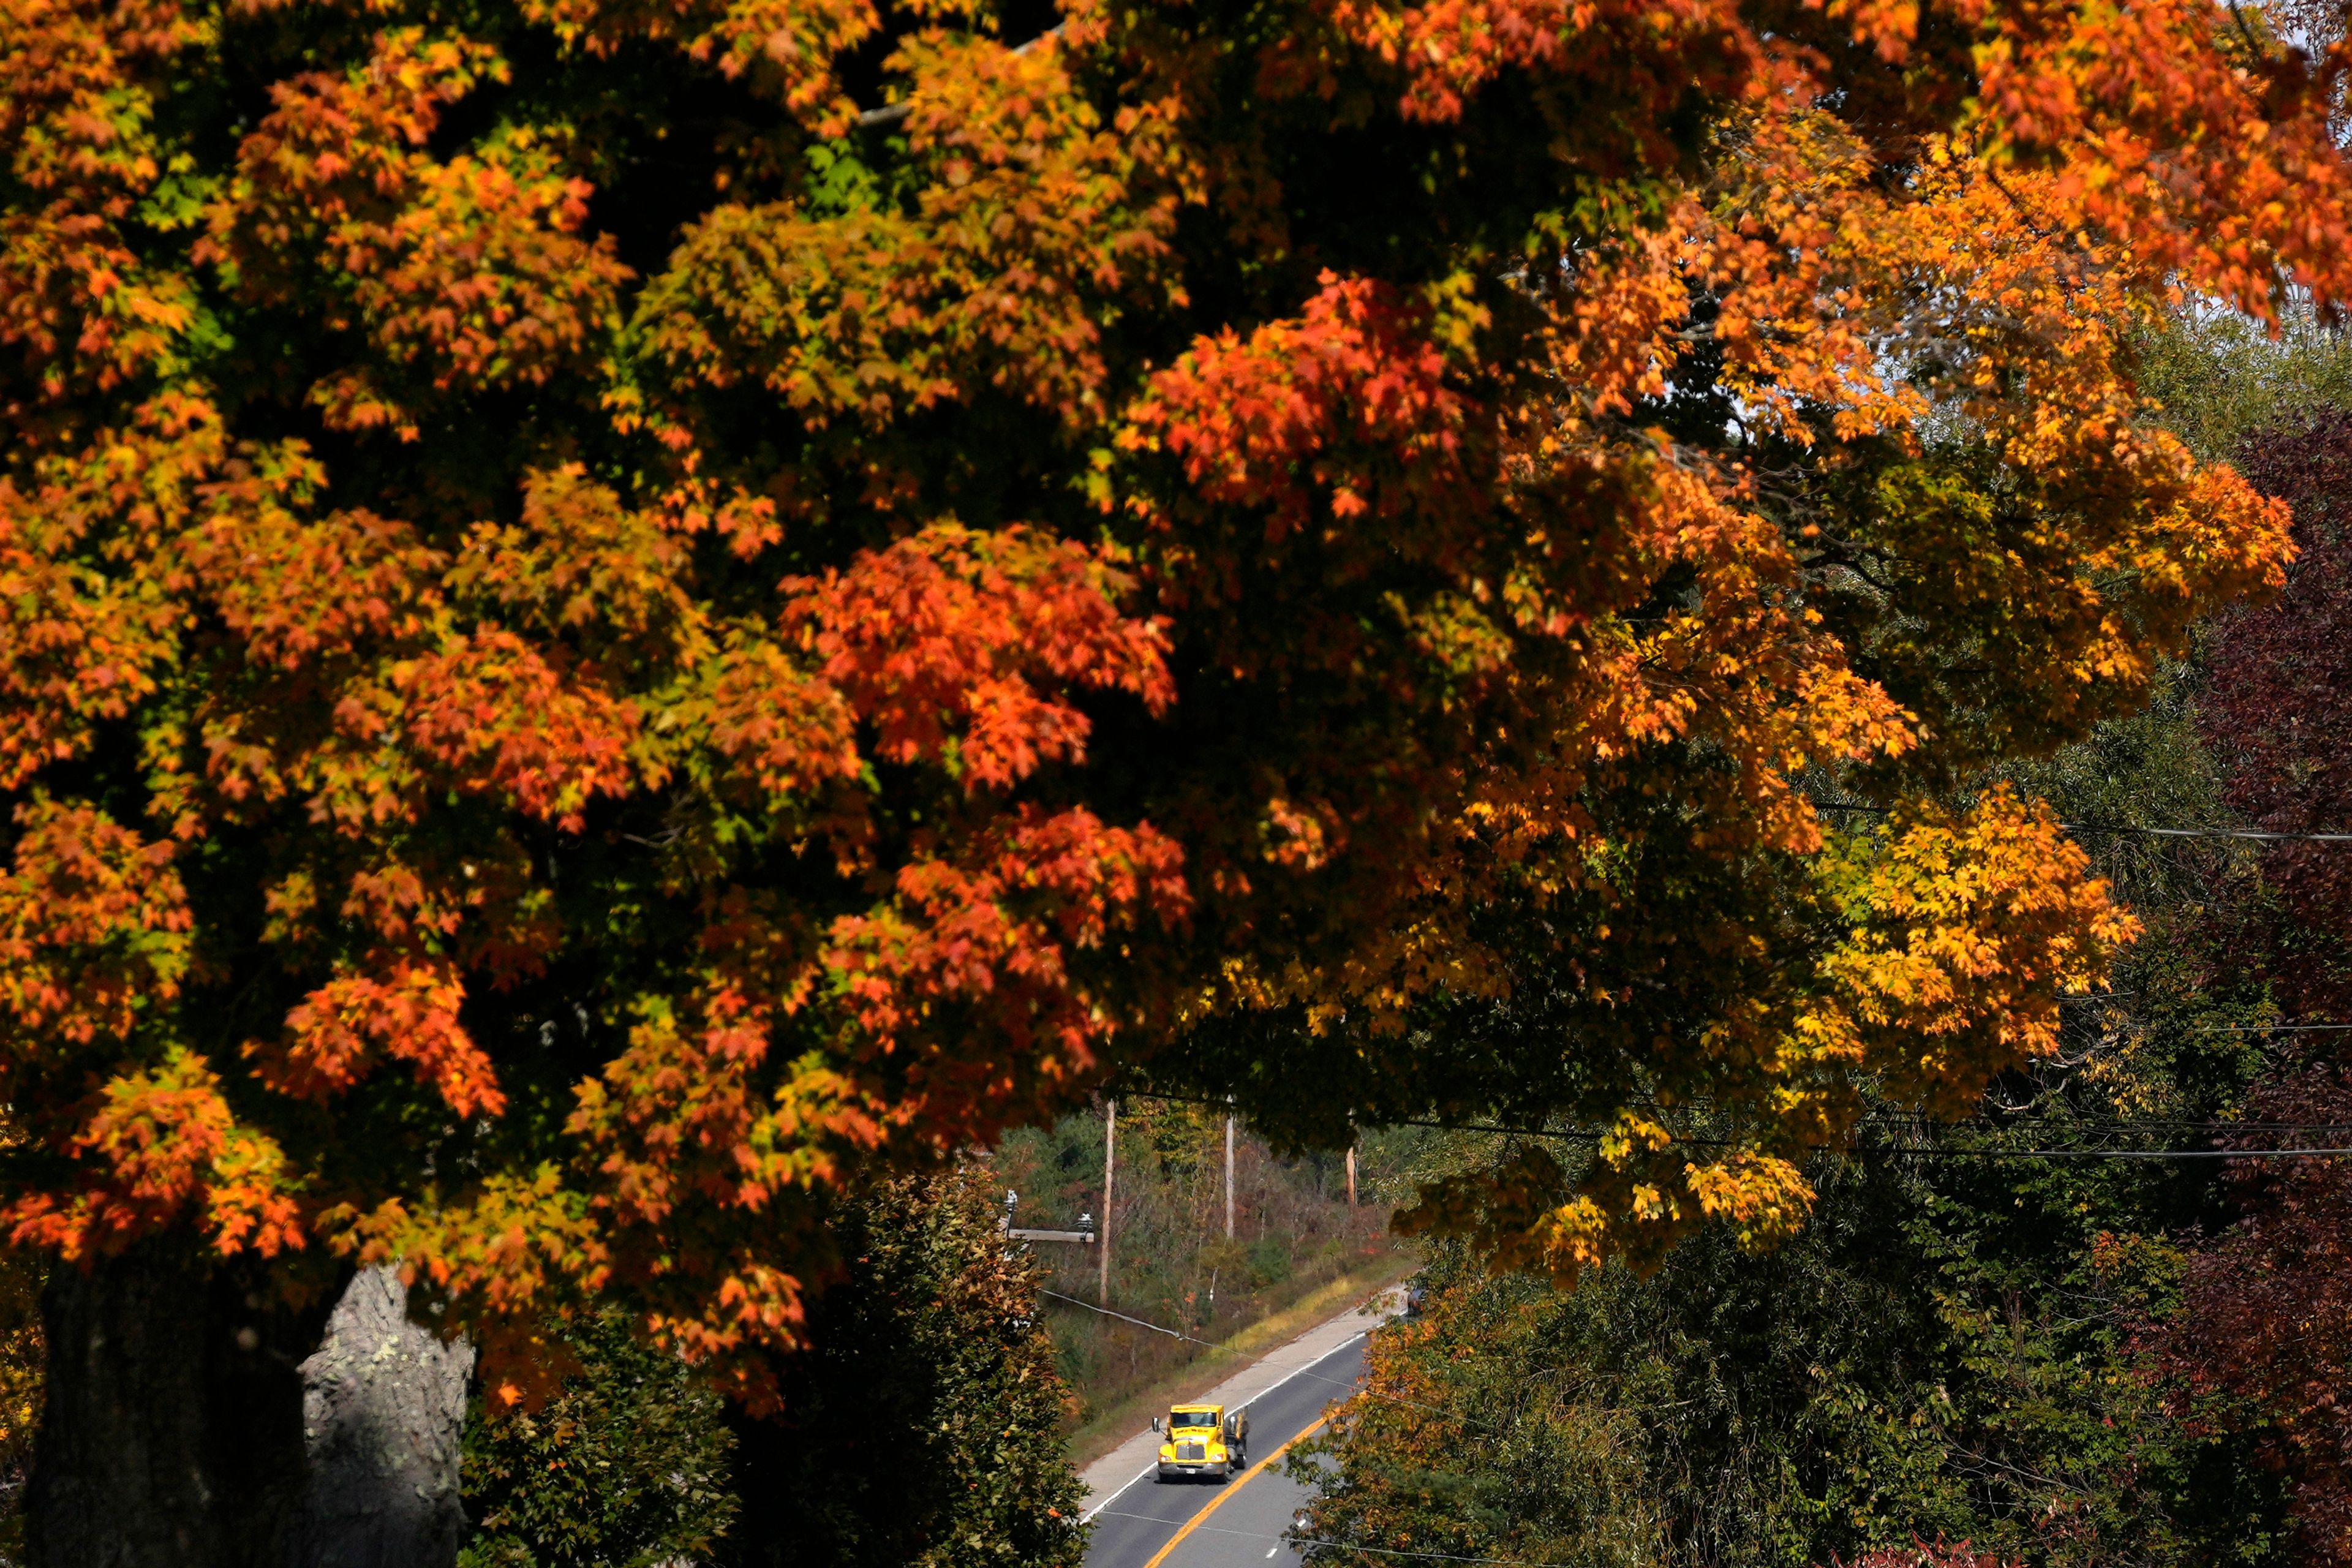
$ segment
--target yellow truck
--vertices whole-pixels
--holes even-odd
[[[1164,1421],[1155,1415],[1151,1427],[1165,1437],[1159,1449],[1156,1480],[1163,1482],[1177,1477],[1213,1476],[1224,1480],[1244,1468],[1247,1461],[1247,1411],[1240,1407],[1229,1412],[1220,1405],[1190,1405],[1175,1406]]]

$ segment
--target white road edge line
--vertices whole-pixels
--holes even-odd
[[[1243,1402],[1244,1408],[1255,1403],[1290,1381],[1310,1371],[1367,1336],[1370,1329],[1359,1331],[1313,1361],[1303,1363]],[[1155,1472],[1158,1464],[1156,1459],[1080,1518],[1081,1525],[1089,1522],[1127,1490]]]

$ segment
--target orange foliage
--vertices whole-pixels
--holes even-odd
[[[434,135],[443,107],[509,73],[495,50],[462,38],[425,39],[421,26],[380,32],[368,60],[343,78],[307,72],[272,87],[273,110],[242,143],[231,197],[211,207],[208,236],[193,247],[192,259],[232,266],[248,298],[281,301],[314,275],[344,305],[326,324],[372,337],[380,353],[379,369],[351,368],[322,378],[310,392],[331,428],[392,426],[412,441],[420,430],[382,382],[391,369],[422,368],[436,391],[488,379],[539,384],[611,332],[626,269],[613,259],[610,235],[584,243],[574,235],[587,216],[588,183],[562,172],[558,149],[527,129],[489,139],[476,153],[443,163],[418,150]]]
[[[178,993],[187,967],[191,917],[184,887],[171,867],[173,845],[149,842],[89,806],[68,806],[37,797],[16,811],[17,836],[10,874],[0,884],[0,931],[5,931],[5,978],[1,984],[19,1052],[48,1035],[79,1044],[131,1033],[144,1006],[168,1005]]]
[[[939,523],[884,552],[862,554],[847,573],[785,584],[795,601],[782,622],[787,635],[797,631],[820,673],[875,730],[872,754],[899,764],[942,759],[955,730],[953,767],[971,793],[1004,789],[1050,761],[1083,762],[1089,721],[1076,706],[1038,691],[1030,672],[1055,687],[1100,687],[1129,690],[1156,715],[1173,699],[1159,627],[1120,616],[1113,606],[1129,583],[1082,548],[1016,527],[992,538]]]
[[[2132,928],[2036,806],[1936,805],[2001,756],[2057,744],[2136,700],[2197,614],[2282,579],[2284,513],[2150,427],[2130,374],[2131,330],[2187,291],[2265,312],[2290,283],[2341,297],[2352,204],[2326,120],[2341,72],[2182,0],[2118,10],[1999,0],[1785,5],[1768,0],[1303,0],[1244,25],[1197,8],[1067,6],[1055,32],[1023,42],[989,6],[798,0],[499,0],[450,22],[406,1],[26,0],[0,14],[0,774],[16,825],[0,900],[1,1095],[47,1164],[1,1196],[18,1237],[76,1256],[173,1223],[276,1257],[394,1259],[486,1340],[492,1375],[524,1397],[544,1315],[601,1294],[761,1399],[755,1351],[797,1334],[829,1194],[870,1163],[934,1158],[1068,1104],[1123,1062],[1255,1086],[1255,1112],[1467,1104],[1418,1075],[1412,1030],[1434,1003],[1524,998],[1529,932],[1621,1056],[1559,1113],[1608,1133],[1589,1181],[1522,1172],[1456,1215],[1517,1258],[1570,1270],[1616,1249],[1648,1257],[1710,1214],[1763,1241],[1803,1216],[1794,1157],[1848,1131],[1860,1077],[1942,1108],[2050,1042],[2052,1009]],[[1253,1015],[1297,1047],[1345,1036],[1349,1078],[1201,1066],[1203,1032]],[[1895,813],[1885,834],[1832,832],[1804,786],[1833,779]],[[1668,1110],[1703,1102],[1730,1118],[1722,1146],[1681,1143]]]

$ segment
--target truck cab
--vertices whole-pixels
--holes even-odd
[[[1183,1405],[1173,1407],[1164,1421],[1155,1416],[1152,1428],[1164,1437],[1159,1450],[1156,1478],[1160,1482],[1181,1477],[1213,1476],[1223,1481],[1246,1466],[1247,1412],[1212,1405]]]

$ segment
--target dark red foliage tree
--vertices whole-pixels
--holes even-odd
[[[2152,1342],[2183,1414],[2197,1421],[2254,1430],[2293,1481],[2295,1521],[2309,1562],[2352,1564],[2352,1159],[2315,1158],[2240,1162],[2231,1178],[2242,1219],[2191,1258],[2185,1274],[2182,1311]],[[2203,727],[2228,769],[2227,800],[2259,827],[2286,833],[2334,833],[2352,826],[2352,416],[2332,414],[2298,431],[2274,432],[2248,442],[2240,458],[2250,479],[2293,506],[2299,556],[2276,603],[2228,620],[2214,644]],[[2352,1017],[2352,846],[2310,840],[2264,845],[2259,894],[2227,912],[2229,961],[2269,984],[2288,1016],[2303,1023]],[[2313,1030],[2282,1034],[2279,1071],[2249,1099],[2240,1146],[2347,1146],[2352,1120],[2352,1081],[2338,1033]]]
[[[2325,833],[2352,830],[2352,416],[2335,413],[2297,432],[2274,432],[2248,440],[2239,458],[2242,469],[2261,489],[2291,503],[2299,553],[2284,595],[2273,605],[2228,618],[2215,641],[2202,728],[2228,771],[2226,799],[2255,826],[2282,833]],[[2264,846],[2262,879],[2273,899],[2236,917],[2251,923],[2238,944],[2246,960],[2269,974],[2281,1003],[2292,1013],[2352,1017],[2352,845],[2288,841]]]
[[[2310,1563],[2352,1564],[2352,1159],[2243,1161],[2232,1175],[2246,1216],[2215,1244],[2192,1257],[2184,1281],[2184,1310],[2158,1340],[2160,1361],[2177,1383],[2179,1409],[2194,1421],[2253,1428],[2263,1436],[2268,1455],[2294,1479],[2294,1517]],[[2352,1124],[2352,1079],[2338,1061],[2312,1062],[2252,1098],[2249,1120],[2259,1123]],[[2249,1131],[2246,1142],[2275,1143],[2278,1132]]]

